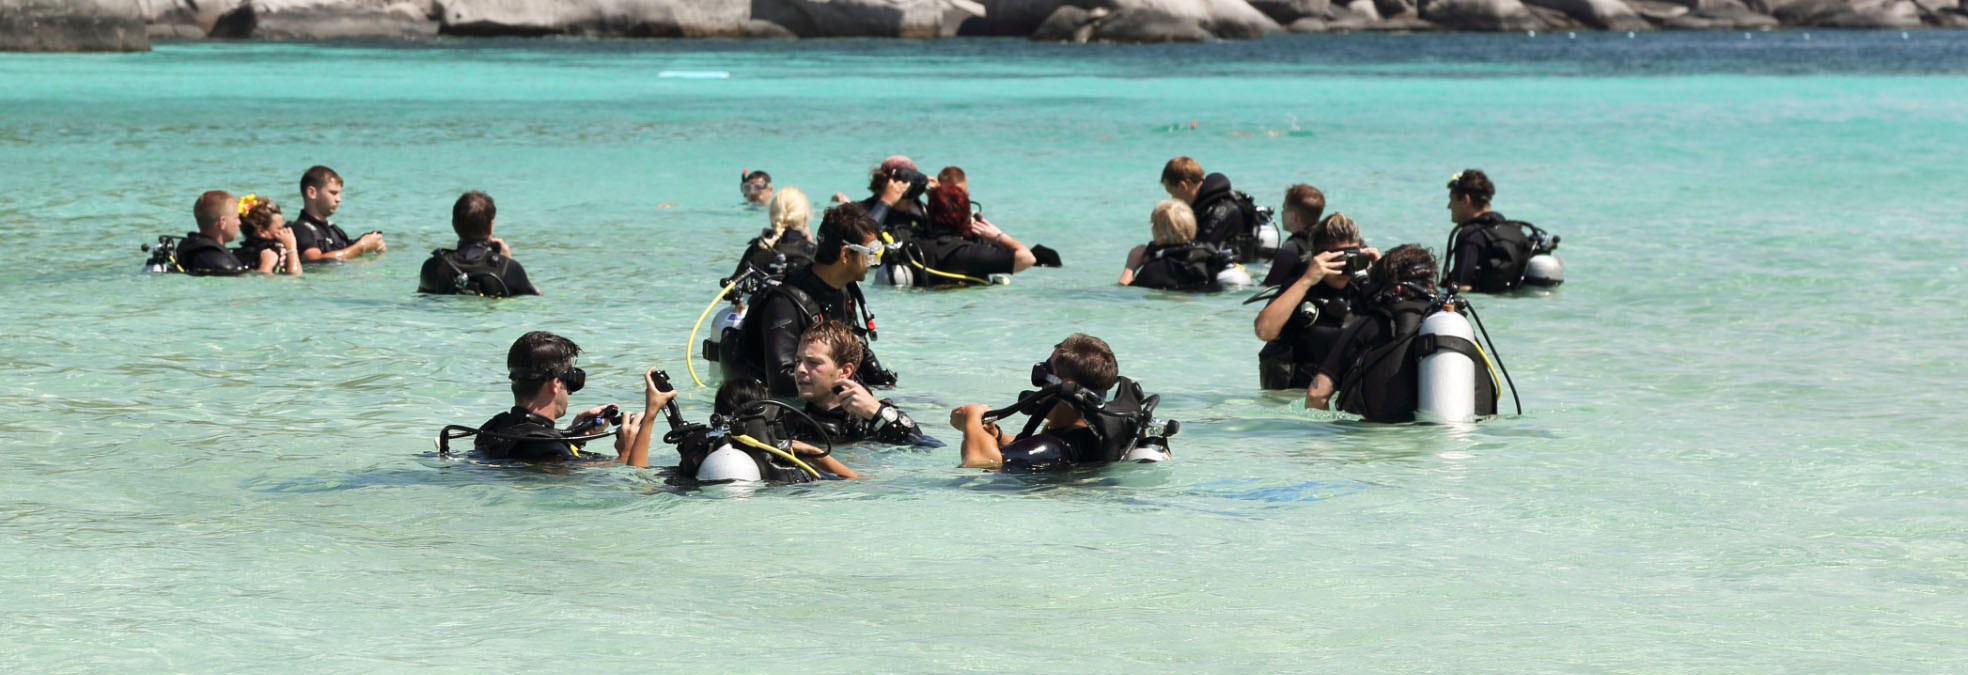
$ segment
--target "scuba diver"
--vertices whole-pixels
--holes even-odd
[[[770,225],[761,235],[750,240],[731,278],[736,278],[748,270],[768,276],[782,276],[787,270],[809,264],[813,261],[816,246],[810,235],[808,226],[811,205],[805,194],[798,187],[787,187],[774,193],[767,208]]]
[[[645,371],[645,412],[625,413],[615,404],[594,407],[578,413],[570,428],[556,429],[553,423],[568,412],[568,396],[583,388],[587,373],[573,364],[581,349],[569,339],[544,331],[531,331],[519,337],[509,349],[506,361],[515,404],[511,410],[498,414],[476,429],[454,425],[446,427],[437,439],[440,454],[450,456],[449,441],[474,436],[472,458],[483,462],[562,465],[623,464],[645,468],[650,435],[646,422],[653,411],[665,407],[676,395],[673,389],[658,387],[656,370]],[[611,459],[583,450],[586,443],[614,436],[615,457]],[[616,431],[607,430],[609,424],[619,425]]]
[[[1336,398],[1335,408],[1375,422],[1461,422],[1496,413],[1500,386],[1509,379],[1505,370],[1503,383],[1495,375],[1501,366],[1492,342],[1487,352],[1477,343],[1463,312],[1476,316],[1467,303],[1450,291],[1439,294],[1431,288],[1436,272],[1435,260],[1426,249],[1409,243],[1390,250],[1371,267],[1372,284],[1379,290],[1360,317],[1347,325],[1327,355],[1305,396],[1307,409],[1324,409]]]
[[[474,295],[488,297],[510,297],[518,295],[544,295],[530,282],[522,265],[512,257],[511,249],[503,240],[492,236],[497,206],[489,195],[476,190],[463,193],[453,205],[452,226],[459,239],[456,249],[435,249],[421,267],[418,291],[422,293]]]
[[[270,200],[250,193],[238,201],[243,241],[234,250],[235,257],[253,270],[265,274],[282,274],[297,276],[303,274],[301,260],[291,228],[287,227],[280,207]]]
[[[1132,249],[1118,283],[1122,285],[1173,290],[1214,292],[1222,290],[1226,271],[1234,269],[1227,253],[1195,240],[1196,222],[1191,208],[1180,200],[1170,199],[1158,203],[1151,214],[1152,243]],[[1248,283],[1248,273],[1242,275],[1241,282]]]
[[[770,175],[762,170],[755,171],[741,170],[741,193],[748,204],[755,206],[764,206],[772,199],[774,192]]]
[[[1034,365],[1030,380],[1040,390],[1021,394],[1016,404],[995,411],[980,403],[961,406],[951,411],[950,424],[962,432],[961,467],[1010,471],[1041,471],[1122,461],[1139,462],[1163,461],[1170,458],[1166,439],[1179,431],[1179,423],[1152,418],[1160,396],[1143,396],[1140,385],[1119,375],[1112,351],[1102,339],[1077,332],[1057,345],[1047,360]],[[1014,414],[1029,415],[1027,423],[1016,437],[1006,434],[995,423]],[[1108,389],[1118,389],[1111,400],[1106,399]]]
[[[1454,174],[1446,184],[1451,196],[1446,206],[1455,225],[1449,236],[1443,283],[1464,292],[1501,293],[1515,290],[1526,284],[1552,286],[1563,282],[1563,262],[1552,254],[1561,239],[1529,223],[1509,220],[1491,209],[1490,202],[1495,192],[1494,185],[1481,170],[1469,169]]]
[[[756,289],[745,304],[750,308],[741,324],[724,330],[718,345],[720,366],[726,378],[752,377],[766,383],[773,395],[789,397],[798,394],[793,372],[798,360],[799,336],[808,328],[828,319],[852,322],[858,313],[861,322],[853,329],[865,344],[877,339],[872,312],[868,311],[858,283],[880,260],[885,249],[877,238],[878,226],[857,203],[834,206],[823,215],[813,264],[791,270],[783,280],[727,279],[727,290],[751,282]],[[868,386],[893,386],[897,375],[883,368],[871,349],[866,349],[854,379]]]
[[[305,171],[299,183],[303,204],[302,213],[291,225],[303,260],[310,263],[325,261],[345,261],[360,254],[385,252],[388,248],[380,231],[372,231],[352,239],[338,225],[326,219],[337,211],[342,200],[343,180],[334,170],[326,166],[316,165]]]
[[[751,377],[726,380],[716,392],[713,414],[709,424],[686,423],[673,400],[662,407],[670,428],[663,441],[676,446],[680,460],[675,476],[702,483],[767,481],[777,483],[800,483],[818,480],[859,478],[863,477],[831,456],[832,444],[823,441],[825,447],[816,447],[794,437],[797,429],[813,435],[818,423],[787,404],[771,399],[764,385]],[[655,385],[666,390],[671,389],[665,373],[654,371]]]
[[[942,447],[943,443],[925,435],[911,417],[888,400],[877,400],[865,386],[852,379],[866,351],[860,340],[847,325],[834,320],[825,320],[808,328],[800,335],[798,360],[793,372],[800,399],[806,402],[805,413],[817,421],[826,436],[823,440],[838,444],[872,441],[928,448]],[[799,438],[814,439],[810,434]]]
[[[880,231],[898,240],[923,228],[927,221],[927,208],[920,200],[927,190],[936,186],[936,180],[920,172],[910,157],[894,155],[885,159],[870,175],[870,197],[859,202],[864,211],[879,224]]]
[[[1270,288],[1245,302],[1269,299],[1252,325],[1257,338],[1266,342],[1259,354],[1260,386],[1264,389],[1302,389],[1309,386],[1348,319],[1362,309],[1371,293],[1366,289],[1369,264],[1380,255],[1377,250],[1364,247],[1357,225],[1344,214],[1334,213],[1311,227],[1300,228],[1281,249],[1299,253],[1300,259],[1276,262],[1272,268],[1273,277],[1281,269],[1302,271],[1287,284]],[[1295,217],[1287,204],[1287,222]]]
[[[927,227],[909,232],[904,236],[888,235],[902,242],[895,246],[895,255],[885,265],[886,280],[897,286],[941,287],[991,284],[994,276],[1015,274],[1041,262],[1040,252],[1046,253],[1050,266],[1058,266],[1057,254],[1042,246],[1028,248],[985,219],[981,212],[973,212],[966,190],[959,184],[940,183],[928,192]]]
[[[1171,198],[1182,200],[1192,208],[1197,224],[1196,241],[1211,247],[1228,251],[1235,263],[1247,263],[1259,260],[1260,238],[1259,232],[1266,223],[1268,210],[1259,208],[1248,194],[1233,189],[1228,178],[1220,173],[1205,174],[1197,161],[1185,155],[1168,160],[1162,172],[1161,183]]]
[[[241,222],[236,199],[228,192],[215,190],[203,193],[194,204],[193,215],[199,229],[181,238],[165,235],[159,237],[157,244],[142,247],[152,255],[143,268],[149,272],[176,272],[198,276],[238,276],[250,270],[232,253],[223,246],[238,234]]]

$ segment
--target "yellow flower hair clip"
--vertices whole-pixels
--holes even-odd
[[[243,217],[248,214],[253,207],[257,205],[260,201],[256,194],[250,193],[238,199],[238,214]]]

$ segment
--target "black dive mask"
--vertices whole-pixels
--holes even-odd
[[[562,380],[570,394],[577,392],[585,385],[585,371],[578,367],[571,367],[566,370],[558,372],[550,371],[527,371],[510,373],[509,379],[515,380],[536,378],[536,377]]]
[[[1049,361],[1041,361],[1033,365],[1031,372],[1031,384],[1036,387],[1043,387],[1064,382],[1053,371]]]

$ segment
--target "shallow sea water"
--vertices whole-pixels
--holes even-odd
[[[0,671],[966,670],[1955,671],[1968,657],[1968,433],[1961,422],[1964,234],[1968,43],[1952,32],[1305,37],[1210,45],[1061,47],[1003,40],[790,43],[489,41],[388,44],[165,44],[147,55],[0,55],[0,288],[7,292],[0,392]],[[1010,401],[1029,365],[1073,330],[1100,335],[1182,426],[1173,462],[1052,477],[1000,477],[954,468],[956,453],[855,447],[841,455],[873,479],[743,492],[670,489],[661,470],[603,469],[552,476],[435,461],[429,438],[445,423],[475,424],[506,406],[503,351],[524,330],[552,329],[581,343],[591,382],[575,405],[635,400],[638,369],[660,364],[685,385],[685,413],[703,418],[711,391],[686,386],[685,334],[765,215],[739,204],[735,174],[757,167],[817,198],[861,191],[868,167],[892,152],[967,169],[975,196],[1009,233],[1059,249],[1068,265],[979,291],[923,292],[870,287],[883,360],[903,376],[892,396],[947,443],[950,406]],[[1290,182],[1314,182],[1380,246],[1445,238],[1444,179],[1474,165],[1497,179],[1499,210],[1562,234],[1569,281],[1557,291],[1475,301],[1521,392],[1524,410],[1464,430],[1345,422],[1258,391],[1246,293],[1180,297],[1113,286],[1125,250],[1146,238],[1161,162],[1188,153],[1273,205]],[[202,279],[140,275],[138,244],[190,229],[189,204],[205,188],[268,194],[296,213],[298,173],[314,162],[335,166],[349,181],[339,224],[387,232],[389,254],[292,278]],[[495,302],[412,293],[426,252],[452,243],[447,208],[467,188],[499,200],[498,228],[549,296]],[[660,70],[730,70],[728,81],[657,79]]]

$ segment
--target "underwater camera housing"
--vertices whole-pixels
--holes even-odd
[[[891,180],[898,180],[907,182],[911,185],[904,195],[904,199],[913,199],[921,194],[926,188],[929,177],[918,170],[904,167],[896,167],[887,172]]]

